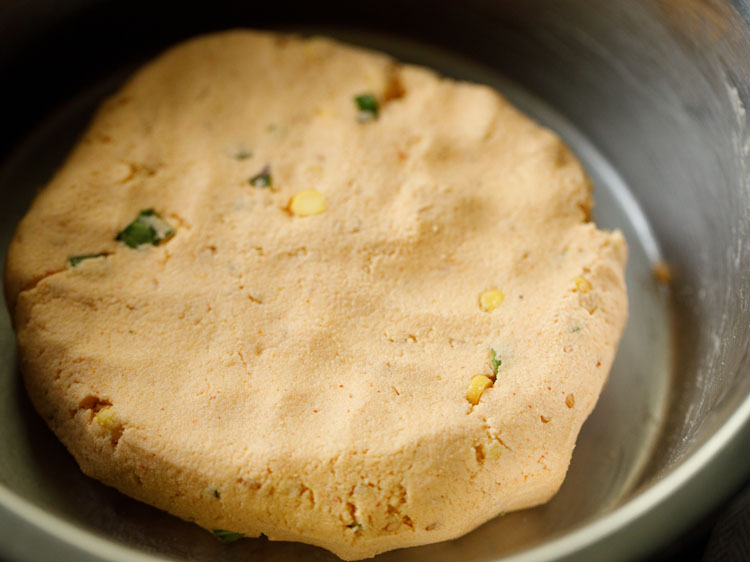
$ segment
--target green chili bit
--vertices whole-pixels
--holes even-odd
[[[128,225],[117,235],[116,240],[122,242],[131,248],[136,248],[142,245],[147,244],[158,245],[159,243],[172,237],[176,231],[152,209],[147,209],[141,211],[136,219]]]
[[[264,188],[268,187],[269,188],[273,187],[272,177],[270,171],[270,167],[267,163],[259,173],[248,180],[251,185],[255,187]]]
[[[369,93],[366,93],[353,97],[359,111],[357,117],[358,121],[362,123],[376,119],[379,113],[378,102],[374,95]]]
[[[502,360],[498,358],[495,350],[492,347],[490,350],[490,364],[492,371],[494,377],[497,377],[498,370],[502,363]]]
[[[85,260],[94,258],[105,257],[109,254],[105,253],[98,253],[96,254],[88,254],[76,256],[69,258],[69,264],[73,267],[77,266],[80,263]]]
[[[234,158],[238,160],[244,160],[249,158],[253,155],[251,151],[244,149],[240,149],[234,154]]]
[[[226,543],[232,543],[244,538],[244,534],[227,530],[221,529],[214,529],[212,532],[221,542]]]

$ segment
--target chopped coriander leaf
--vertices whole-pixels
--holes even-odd
[[[234,157],[235,159],[240,160],[244,160],[249,158],[252,157],[252,152],[248,150],[244,149],[239,149],[239,150],[235,152]]]
[[[354,529],[358,531],[362,530],[363,526],[361,523],[352,523],[346,526],[349,528]]]
[[[157,235],[155,229],[139,219],[138,219],[130,224],[122,231],[118,235],[116,240],[120,241],[132,248],[136,248],[143,244],[154,243]]]
[[[222,529],[215,529],[211,532],[222,542],[227,543],[232,543],[242,538],[244,538],[244,534]]]
[[[219,499],[220,498],[220,494],[218,490],[214,489],[212,491],[215,498]]]
[[[378,117],[379,109],[377,100],[373,94],[367,93],[353,97],[358,109],[358,113],[357,118],[359,122],[365,122],[373,120]]]
[[[158,239],[157,243],[167,239],[173,236],[175,232],[173,228],[165,221],[152,209],[150,209],[141,212],[141,220],[156,230]]]
[[[495,350],[492,347],[490,350],[490,364],[492,371],[494,377],[497,377],[498,370],[502,363],[502,360],[498,358]]]
[[[264,188],[273,186],[272,179],[270,172],[270,167],[267,163],[260,172],[249,180],[249,183],[255,187]]]
[[[95,254],[88,254],[76,256],[69,258],[69,264],[74,267],[83,261],[89,259],[101,257],[105,257],[109,254],[105,253],[99,253]]]
[[[128,225],[117,235],[116,240],[122,242],[131,248],[136,248],[144,244],[151,244],[156,245],[165,240],[171,238],[174,234],[175,230],[152,209],[147,209],[141,211],[136,219]]]

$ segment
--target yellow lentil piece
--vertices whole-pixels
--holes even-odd
[[[578,275],[574,280],[577,290],[582,293],[586,293],[590,291],[593,287],[591,283],[586,279]]]
[[[499,290],[493,289],[482,292],[479,298],[479,304],[481,309],[486,312],[491,312],[497,308],[504,300],[504,294]]]
[[[485,375],[476,375],[471,380],[466,393],[466,398],[471,404],[476,405],[479,401],[482,394],[487,388],[492,386],[492,380]]]
[[[98,411],[95,415],[94,418],[98,425],[107,430],[114,430],[120,425],[113,407],[107,406]]]
[[[653,265],[652,272],[655,278],[658,282],[662,284],[667,285],[671,282],[672,278],[672,271],[668,265],[664,261],[659,261]]]
[[[491,460],[496,460],[500,458],[502,451],[502,446],[497,441],[493,440],[489,444],[487,448],[487,452],[486,457]]]
[[[293,214],[300,217],[305,217],[322,213],[326,210],[326,200],[323,194],[316,190],[307,190],[296,193],[289,202],[289,211]]]

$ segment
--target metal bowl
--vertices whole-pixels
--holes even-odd
[[[559,132],[582,160],[596,183],[596,219],[600,226],[622,228],[632,251],[627,274],[632,313],[608,385],[580,437],[567,478],[558,495],[547,505],[497,518],[457,541],[386,553],[378,558],[391,561],[434,560],[627,560],[642,557],[678,535],[735,491],[750,475],[750,187],[750,125],[745,109],[750,101],[750,2],[746,0],[628,0],[593,3],[585,0],[465,0],[461,3],[381,0],[376,4],[276,0],[273,4],[216,0],[207,4],[80,1],[63,3],[0,1],[0,100],[7,113],[0,135],[0,247],[4,249],[37,188],[42,186],[78,137],[97,104],[141,62],[177,40],[202,32],[243,26],[325,34],[390,52],[401,59],[431,66],[450,76],[491,84],[541,122]],[[0,558],[11,560],[308,560],[336,560],[315,547],[251,539],[223,546],[199,528],[129,499],[83,475],[33,411],[20,384],[9,317],[2,312],[0,326]],[[667,263],[673,279],[652,275],[654,265]]]

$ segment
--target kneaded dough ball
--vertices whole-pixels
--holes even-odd
[[[17,230],[6,264],[6,297],[14,319],[26,385],[36,407],[87,474],[132,496],[209,529],[318,544],[345,559],[362,559],[390,549],[456,538],[498,514],[547,502],[564,479],[579,428],[597,401],[626,319],[625,245],[621,234],[599,231],[589,220],[591,186],[579,163],[555,134],[538,126],[488,87],[444,79],[428,69],[398,64],[387,56],[326,40],[241,31],[206,36],[177,46],[146,66],[104,105],[66,163],[38,196]]]

